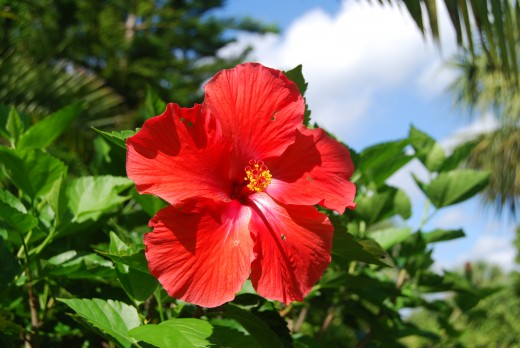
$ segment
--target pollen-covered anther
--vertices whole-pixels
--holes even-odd
[[[265,190],[267,186],[271,183],[272,176],[269,170],[262,160],[250,160],[249,165],[245,167],[245,171],[246,175],[244,178],[247,184],[246,187],[252,192],[261,192]]]

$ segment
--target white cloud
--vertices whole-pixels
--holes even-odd
[[[312,119],[325,128],[331,130],[344,141],[348,142],[351,137],[362,136],[370,123],[374,121],[370,111],[376,104],[376,95],[380,92],[390,91],[401,86],[416,84],[425,96],[438,92],[445,83],[446,77],[442,78],[440,85],[434,83],[435,67],[440,65],[441,58],[438,52],[431,43],[424,39],[406,10],[397,6],[373,4],[367,2],[343,1],[339,11],[333,16],[319,8],[314,9],[293,21],[283,35],[241,35],[238,42],[223,49],[220,54],[226,56],[235,55],[244,47],[251,45],[254,49],[250,59],[261,62],[265,65],[286,70],[303,63],[304,75],[310,85],[306,95],[312,111]]]
[[[479,238],[473,247],[469,255],[462,255],[461,259],[465,257],[468,259],[476,261],[478,260],[482,260],[501,267],[504,270],[509,271],[513,269],[515,265],[514,261],[516,254],[516,250],[509,239],[497,236],[491,236],[487,235]]]
[[[464,222],[472,218],[468,214],[466,210],[459,207],[451,207],[450,209],[441,211],[439,216],[435,221],[435,227],[447,229],[453,229],[460,228]]]
[[[486,114],[481,117],[475,120],[467,126],[457,129],[452,135],[447,138],[441,140],[440,143],[443,148],[450,152],[458,145],[466,141],[473,139],[481,134],[491,131],[495,130],[499,127],[499,123],[494,116],[490,114]]]

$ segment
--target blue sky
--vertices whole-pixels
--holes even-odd
[[[422,36],[404,9],[351,0],[267,0],[256,2],[240,0],[229,0],[220,14],[232,16],[250,16],[267,23],[276,23],[282,30],[279,35],[253,35],[241,34],[237,43],[222,50],[221,55],[233,55],[242,47],[249,45],[255,47],[249,59],[271,67],[286,70],[303,63],[303,72],[309,86],[306,97],[312,113],[311,118],[358,151],[370,145],[407,136],[411,124],[431,135],[449,149],[461,136],[492,128],[494,124],[490,118],[472,118],[453,107],[453,97],[445,90],[456,74],[444,63],[455,53],[456,47],[446,13],[441,11],[441,26],[442,52]],[[497,219],[492,210],[484,210],[478,198],[440,211],[426,225],[426,230],[440,227],[448,229],[463,228],[467,235],[465,239],[437,244],[434,253],[438,268],[452,268],[468,260],[485,259],[508,268],[512,267],[515,252],[511,245],[515,225],[506,219]],[[411,170],[425,179],[426,173],[418,162],[413,162],[391,179],[390,184],[403,188],[412,199],[414,216],[408,223],[413,227],[417,227],[425,202],[424,198],[411,179]]]

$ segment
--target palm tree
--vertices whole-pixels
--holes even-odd
[[[518,20],[520,9],[518,0],[444,0],[444,5],[448,11],[452,26],[455,30],[458,45],[468,52],[473,61],[479,60],[481,57],[485,57],[487,64],[503,74],[503,78],[514,81],[518,87],[520,66],[518,47],[520,24]],[[377,0],[381,3],[387,2],[393,4],[404,5],[422,33],[430,36],[439,43],[439,27],[438,2],[434,0]]]
[[[491,171],[491,181],[485,196],[487,201],[495,203],[500,213],[505,206],[514,215],[519,205],[520,181],[520,106],[520,8],[518,0],[443,0],[453,26],[460,50],[454,66],[459,72],[458,77],[450,89],[454,94],[458,105],[485,114],[491,111],[500,123],[500,129],[481,136],[467,163],[470,167]],[[404,5],[422,33],[430,36],[440,44],[438,5],[441,1],[429,0],[386,0],[388,3]],[[377,0],[382,4],[385,0]]]

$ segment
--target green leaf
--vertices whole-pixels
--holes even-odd
[[[155,196],[147,194],[139,194],[134,188],[132,191],[132,197],[147,214],[151,217],[155,216],[158,211],[168,205],[165,201]]]
[[[411,202],[408,196],[404,191],[399,189],[396,193],[394,197],[394,208],[396,213],[400,215],[403,219],[407,219],[411,217],[412,213],[411,208]]]
[[[464,231],[462,229],[452,230],[436,229],[430,232],[423,232],[423,237],[427,243],[433,243],[438,242],[447,241],[464,237],[465,235]]]
[[[27,194],[33,199],[45,196],[51,191],[55,182],[60,179],[66,170],[66,166],[59,160],[40,150],[33,149],[13,151],[4,147],[0,147],[0,158],[3,163],[5,172],[9,179],[21,190]]]
[[[124,177],[106,176],[98,176],[94,177],[90,176],[81,177],[71,182],[67,189],[67,193],[69,200],[69,206],[73,214],[73,222],[82,222],[90,219],[97,220],[101,215],[110,211],[121,205],[125,201],[130,197],[118,195],[123,191],[133,185],[132,181]]]
[[[27,211],[25,207],[21,201],[8,191],[0,189],[0,201],[4,202],[5,203],[19,211],[23,213],[27,213]]]
[[[60,221],[61,216],[63,215],[66,209],[67,203],[65,184],[65,179],[67,175],[67,169],[65,168],[57,180],[53,184],[51,189],[47,196],[48,198],[48,202],[52,210],[54,211],[57,221]]]
[[[211,335],[213,330],[212,326],[208,321],[192,318],[184,318],[180,319],[172,319],[164,321],[157,325],[152,324],[140,326],[133,329],[128,333],[137,340],[151,344],[157,347],[166,348],[202,347],[206,347],[210,345],[208,339]]]
[[[27,214],[23,213],[17,209],[2,201],[0,201],[0,220],[2,220],[9,224],[13,228],[19,232],[24,233],[32,229],[37,226],[38,220],[34,216]]]
[[[410,143],[414,149],[416,153],[417,158],[423,163],[430,172],[438,171],[442,164],[445,158],[445,153],[441,146],[432,138],[428,135],[412,126],[410,127],[409,137]]]
[[[389,266],[386,262],[387,255],[384,249],[375,242],[367,240],[363,241],[356,241],[352,235],[346,232],[336,230],[333,237],[332,253],[343,258],[350,260],[354,260],[382,266]]]
[[[10,140],[10,136],[7,131],[6,133],[7,122],[11,108],[4,104],[0,103],[0,136],[6,140]]]
[[[20,138],[18,146],[20,148],[36,148],[43,149],[47,147],[67,129],[79,115],[82,107],[78,104],[72,104],[61,109],[30,127]]]
[[[404,227],[402,228],[390,228],[379,230],[374,231],[369,234],[371,238],[375,240],[383,249],[387,250],[395,245],[400,243],[408,238],[412,234],[412,229],[408,227]]]
[[[472,151],[478,143],[480,139],[476,139],[462,144],[456,147],[451,154],[444,161],[439,171],[445,172],[456,169],[462,162],[466,160]]]
[[[389,217],[395,214],[395,197],[398,190],[392,187],[384,187],[381,191],[370,195],[365,194],[361,194],[356,197],[356,201],[357,205],[354,213],[359,216],[368,224],[370,225]],[[405,202],[399,202],[403,205],[397,207],[403,211],[406,207],[404,206]]]
[[[166,109],[167,103],[160,99],[160,98],[156,92],[149,86],[147,86],[144,107],[142,113],[146,119],[162,114]]]
[[[96,254],[92,253],[84,255],[77,255],[76,251],[72,250],[56,256],[48,260],[49,265],[45,270],[53,277],[65,277],[71,279],[79,279],[92,280],[100,282],[104,282],[115,277],[115,273],[112,263],[108,260]]]
[[[405,151],[405,147],[409,144],[408,139],[394,141],[378,144],[367,148],[362,151],[360,155],[358,170],[361,174],[361,179],[367,183],[373,182],[378,187],[382,186],[387,179],[410,161],[413,157],[406,154]]]
[[[7,288],[8,284],[15,278],[15,276],[19,274],[21,269],[16,256],[11,252],[7,248],[4,244],[4,239],[0,237],[0,268],[2,271],[2,280],[0,283],[0,292]]]
[[[294,68],[285,72],[286,77],[296,84],[298,88],[301,95],[304,96],[308,86],[308,84],[305,80],[302,71],[302,65],[300,64]],[[305,101],[304,124],[308,126],[310,122],[310,118],[311,112],[308,107],[307,103]],[[274,114],[273,117],[277,117]]]
[[[218,347],[241,348],[239,347],[258,348],[263,348],[252,336],[245,333],[235,328],[227,326],[220,325],[221,320],[219,321],[212,321],[213,327],[213,333],[209,339],[211,343]]]
[[[110,232],[110,244],[109,249],[110,253],[103,253],[103,255],[110,257],[116,265],[116,270],[120,283],[125,291],[131,299],[139,301],[144,301],[152,294],[159,284],[155,277],[152,276],[148,270],[147,263],[144,253],[143,246],[128,245],[121,240],[115,233]]]
[[[489,179],[489,173],[485,172],[481,172],[474,170],[464,169],[466,170],[455,170],[441,173],[428,184],[422,183],[416,177],[415,179],[423,191],[435,207],[440,208],[461,202],[473,196],[482,190],[487,186]]]
[[[20,137],[24,131],[24,126],[22,122],[18,113],[15,108],[11,108],[9,112],[7,121],[6,125],[6,129],[10,136],[11,143],[11,147],[15,148],[17,144]]]
[[[95,128],[93,127],[92,129],[114,144],[126,150],[126,142],[125,144],[126,139],[136,134],[139,129],[133,130],[124,130],[119,132],[113,131],[109,133]]]
[[[229,303],[224,306],[224,317],[233,319],[240,323],[247,331],[262,347],[279,348],[285,347],[278,337],[275,332],[273,332],[269,326],[253,314],[250,312],[235,305]]]
[[[308,83],[305,80],[302,71],[302,65],[300,64],[294,68],[285,72],[286,77],[296,84],[299,90],[301,95],[304,96],[306,91],[308,87]]]
[[[74,310],[78,315],[89,323],[103,332],[111,336],[122,346],[128,348],[137,343],[135,339],[129,336],[129,331],[137,327],[141,324],[138,313],[135,307],[131,306],[119,301],[95,299],[57,299],[64,303]]]
[[[13,183],[19,189],[34,198],[33,188],[29,176],[27,168],[25,166],[24,162],[18,155],[15,151],[8,148],[4,146],[0,146],[0,162],[2,165],[3,170],[6,175]]]

